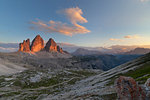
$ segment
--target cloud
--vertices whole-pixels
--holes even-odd
[[[62,47],[63,46],[77,46],[74,44],[69,43],[65,42],[61,42],[63,43],[57,43],[58,45]]]
[[[126,40],[124,39],[137,39],[142,38],[138,35],[129,35],[125,36],[122,38],[120,39],[112,38],[108,39],[112,41],[117,41],[122,42]]]
[[[108,40],[115,41],[123,42],[125,40],[119,39],[111,38]]]
[[[81,9],[77,7],[75,8],[70,8],[63,10],[63,12],[67,17],[71,23],[72,24],[63,23],[59,21],[55,21],[51,20],[48,22],[44,22],[40,20],[37,20],[37,22],[32,21],[31,23],[35,25],[36,26],[32,26],[31,29],[39,29],[39,30],[44,32],[47,33],[58,33],[69,36],[72,36],[76,34],[85,34],[91,31],[82,26],[76,23],[79,23],[77,22],[81,23],[85,23],[89,22],[82,16],[83,13]]]
[[[150,0],[140,0],[141,2],[145,2],[150,1]]]
[[[124,36],[124,38],[129,39],[139,39],[141,37],[137,35],[126,35],[128,36]]]
[[[18,50],[18,45],[20,44],[16,43],[4,43],[0,42],[0,52],[14,52]]]
[[[87,23],[88,22],[82,15],[83,13],[81,9],[77,7],[75,8],[69,8],[64,10],[65,15],[67,16],[73,25],[77,24],[77,22],[83,23]]]
[[[8,48],[0,47],[0,50],[4,50],[11,51],[15,51],[19,48]]]

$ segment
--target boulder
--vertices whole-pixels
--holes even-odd
[[[150,78],[148,79],[147,80],[145,83],[146,97],[149,98],[150,98]]]
[[[146,99],[146,95],[143,89],[138,85],[134,79],[130,77],[120,76],[117,80],[116,78],[115,84],[118,97],[118,100],[145,100]]]

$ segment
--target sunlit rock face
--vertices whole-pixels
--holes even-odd
[[[133,78],[129,77],[120,76],[117,80],[116,78],[115,84],[118,97],[118,100],[145,100],[146,99],[146,95],[144,91],[136,82]]]
[[[51,37],[47,43],[46,42],[45,50],[49,52],[49,51],[53,51],[57,52],[57,45],[55,41],[54,41]]]
[[[61,49],[58,45],[57,47],[57,51],[61,53],[63,53],[62,47]]]
[[[23,43],[20,43],[19,46],[19,51],[22,52],[28,52],[33,53],[38,52],[42,50],[44,50],[48,52],[52,52],[50,51],[56,52],[65,53],[62,49],[61,47],[57,46],[56,42],[51,38],[49,40],[46,44],[45,48],[44,45],[44,41],[41,37],[40,35],[37,35],[32,42],[31,47],[30,44],[30,40],[28,39],[23,41]]]
[[[30,39],[26,39],[28,40],[24,40],[22,44],[21,42],[19,45],[19,51],[26,52],[30,52]]]
[[[40,35],[37,35],[32,42],[31,49],[32,52],[38,52],[44,49],[44,41],[41,37]]]

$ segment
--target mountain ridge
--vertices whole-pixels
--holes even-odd
[[[136,48],[133,50],[123,53],[124,54],[129,55],[138,54],[136,55],[141,55],[142,53],[142,55],[150,52],[150,49],[148,48],[143,48],[137,47],[139,48]]]
[[[58,46],[56,42],[51,38],[49,40],[46,44],[45,46],[44,41],[40,35],[37,35],[33,40],[30,46],[30,39],[24,40],[22,44],[21,42],[19,45],[19,50],[17,51],[21,52],[30,53],[34,53],[39,52],[43,50],[48,52],[52,52],[67,53],[65,52],[64,52],[60,46]]]
[[[90,50],[82,48],[80,48],[78,49],[74,52],[71,54],[80,56],[81,54],[81,56],[88,55],[100,55],[105,54],[99,51]]]

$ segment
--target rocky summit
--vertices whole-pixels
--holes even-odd
[[[46,42],[45,50],[49,52],[51,51],[63,53],[62,47],[61,49],[58,45],[57,47],[57,45],[55,41],[54,41],[51,37],[47,43]]]
[[[54,41],[51,37],[47,43],[46,42],[45,50],[48,51],[57,51],[57,45],[55,41]]]
[[[57,46],[57,51],[61,53],[63,53],[64,52],[60,46]]]
[[[28,40],[24,40],[22,44],[21,42],[19,45],[19,51],[26,52],[30,52],[30,39],[26,39]]]
[[[41,37],[40,35],[37,35],[32,42],[31,49],[32,52],[38,52],[42,50],[43,48],[44,50],[44,41]]]
[[[33,40],[31,46],[30,45],[30,40],[28,39],[23,41],[23,43],[20,43],[19,46],[19,51],[22,52],[38,52],[42,50],[44,50],[48,52],[57,52],[64,53],[64,52],[60,46],[58,46],[56,42],[51,38],[49,40],[46,44],[45,48],[44,45],[44,41],[40,35],[37,35]]]

